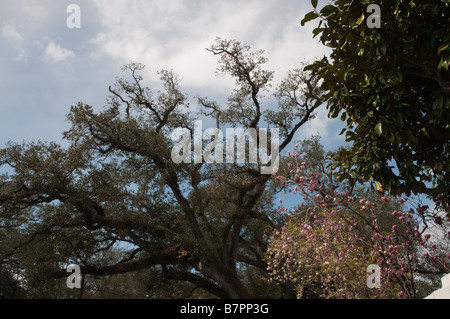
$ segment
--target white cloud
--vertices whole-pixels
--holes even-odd
[[[109,56],[122,65],[130,60],[145,63],[151,71],[163,68],[172,69],[183,77],[183,85],[208,87],[214,90],[228,91],[234,81],[215,80],[215,70],[217,66],[217,59],[205,49],[213,44],[216,36],[240,41],[249,44],[255,49],[263,49],[271,60],[267,67],[276,71],[277,80],[284,76],[287,70],[297,67],[301,61],[323,55],[325,51],[312,37],[311,29],[300,27],[300,21],[309,8],[309,4],[294,0],[275,1],[271,0],[196,1],[152,0],[94,0],[103,30],[92,40],[98,47],[96,57]]]
[[[14,9],[13,13],[18,17],[22,18],[24,22],[25,21],[36,26],[41,23],[45,23],[51,11],[49,8],[51,8],[54,2],[51,0],[15,0],[9,2]]]
[[[54,42],[50,42],[44,52],[44,59],[48,61],[56,63],[61,62],[70,58],[73,58],[76,54],[72,51],[62,47]]]
[[[22,43],[23,39],[22,35],[11,25],[6,25],[6,26],[2,28],[2,35],[7,39],[14,42],[21,43]]]
[[[24,39],[22,35],[18,32],[14,26],[10,25],[7,25],[2,28],[2,36],[11,44],[12,48],[18,52],[16,56],[12,59],[16,61],[24,60],[26,56],[26,52],[23,46]]]
[[[97,9],[102,29],[91,41],[98,48],[94,55],[98,58],[110,57],[117,62],[117,68],[132,60],[146,65],[152,79],[155,77],[155,71],[162,68],[172,69],[181,76],[183,89],[193,90],[195,94],[224,97],[234,88],[234,80],[228,77],[216,78],[215,71],[218,66],[217,58],[205,49],[213,44],[217,36],[228,39],[234,39],[252,46],[252,49],[263,49],[269,60],[265,68],[275,71],[274,87],[282,80],[290,69],[298,68],[301,62],[313,60],[329,53],[329,49],[320,44],[318,39],[312,39],[312,30],[317,24],[313,22],[301,27],[300,21],[311,8],[309,1],[287,0],[232,0],[228,1],[214,0],[193,1],[167,0],[93,0],[94,5]],[[331,144],[342,141],[335,137],[337,128],[328,118],[326,109],[322,108],[315,119],[309,122],[299,131],[298,138],[308,138],[313,134],[320,134],[326,142],[332,139]]]

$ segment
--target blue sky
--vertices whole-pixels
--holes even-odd
[[[61,141],[61,133],[69,127],[65,118],[71,106],[80,101],[90,104],[99,109],[105,104],[109,85],[114,83],[115,78],[122,75],[120,68],[131,60],[147,65],[144,77],[157,81],[156,71],[164,68],[173,70],[182,77],[182,89],[192,98],[197,95],[211,97],[223,103],[233,87],[234,81],[226,77],[216,77],[217,59],[205,49],[213,44],[216,37],[239,40],[250,45],[255,49],[264,49],[269,60],[267,68],[275,71],[274,87],[285,75],[288,70],[298,67],[300,62],[320,57],[329,52],[311,34],[314,23],[301,27],[300,21],[311,9],[309,1],[287,0],[235,0],[231,1],[205,0],[196,1],[178,0],[69,0],[2,0],[2,8],[0,12],[0,97],[0,148],[9,140],[18,142],[35,140]],[[343,142],[343,138],[337,136],[343,123],[327,120],[326,110],[322,110],[316,119],[301,129],[296,138],[301,139],[320,132],[326,149],[332,149]],[[66,10],[70,3],[78,4],[81,10],[81,28],[68,29],[66,22],[71,13]]]
[[[298,67],[302,61],[311,61],[330,52],[311,36],[315,23],[309,23],[301,28],[300,21],[311,8],[310,1],[287,0],[70,0],[1,0],[0,25],[0,149],[8,142],[37,141],[62,141],[62,132],[70,127],[65,118],[71,106],[81,101],[99,110],[105,105],[108,94],[108,86],[114,83],[116,77],[122,76],[121,67],[131,60],[147,65],[144,75],[146,79],[157,80],[156,71],[165,68],[176,72],[182,77],[181,88],[192,99],[196,96],[207,96],[224,104],[234,85],[234,80],[226,77],[216,77],[217,58],[205,49],[213,44],[216,37],[234,39],[250,45],[255,49],[263,49],[269,60],[266,68],[275,71],[274,87],[283,79],[287,71]],[[319,133],[326,150],[333,150],[345,144],[343,136],[337,136],[344,124],[338,120],[328,120],[326,109],[322,108],[315,119],[309,122],[298,131],[295,140],[303,139]],[[81,29],[68,29],[66,22],[69,16],[66,8],[73,3],[79,5],[81,12]],[[298,202],[295,196],[281,196],[290,199],[283,204],[289,208]],[[320,0],[319,5],[328,1]],[[157,83],[150,80],[150,85]]]

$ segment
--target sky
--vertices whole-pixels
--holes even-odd
[[[224,104],[233,87],[234,79],[216,76],[217,58],[205,49],[214,43],[216,38],[233,39],[249,45],[255,50],[263,49],[268,58],[267,69],[275,71],[274,87],[283,79],[287,71],[299,67],[302,61],[311,61],[329,53],[312,35],[313,22],[301,28],[300,21],[311,8],[310,1],[288,0],[233,0],[229,1],[209,0],[46,0],[2,0],[0,14],[0,149],[9,140],[20,143],[24,141],[61,141],[63,131],[70,128],[66,118],[71,106],[79,102],[88,103],[99,111],[105,105],[109,86],[114,83],[116,78],[124,76],[120,67],[131,61],[140,62],[147,66],[142,76],[156,85],[157,71],[163,69],[173,70],[182,77],[181,88],[191,98],[198,96],[208,96]],[[301,139],[319,133],[326,149],[335,149],[337,145],[343,144],[343,136],[337,136],[343,125],[338,120],[330,121],[323,107],[316,118],[298,132],[296,139]],[[68,24],[74,11],[68,10],[70,4],[77,4],[80,10],[80,28],[69,28]]]
[[[314,22],[301,26],[300,21],[311,8],[310,1],[304,0],[67,0],[1,0],[0,23],[0,149],[8,142],[55,141],[64,144],[62,133],[71,127],[66,118],[71,106],[79,102],[90,104],[97,110],[101,110],[109,94],[108,87],[114,83],[117,77],[124,76],[120,68],[131,61],[143,63],[147,66],[143,75],[152,84],[157,85],[157,71],[163,69],[172,70],[182,76],[181,89],[192,99],[196,96],[208,96],[223,105],[233,88],[234,80],[216,76],[217,58],[205,49],[212,45],[217,37],[236,40],[249,45],[255,50],[263,49],[268,58],[267,69],[275,71],[274,88],[281,81],[289,70],[299,67],[301,62],[314,60],[329,54],[329,50],[312,37]],[[300,128],[295,137],[294,142],[320,133],[325,150],[334,150],[339,146],[345,145],[344,137],[338,135],[344,125],[339,119],[329,120],[326,109],[322,106],[316,118]],[[69,28],[67,22],[73,12],[67,8],[72,4],[77,4],[80,9],[80,28]],[[319,0],[319,6],[325,4],[329,0]]]

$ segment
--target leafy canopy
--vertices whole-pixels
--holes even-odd
[[[80,102],[71,108],[68,119],[72,126],[63,136],[70,146],[65,148],[55,143],[11,143],[0,151],[0,169],[10,170],[10,174],[0,175],[0,265],[20,274],[29,284],[28,294],[34,296],[65,296],[65,292],[56,293],[55,287],[62,283],[52,279],[67,279],[67,263],[78,263],[84,276],[81,296],[99,296],[90,287],[97,282],[106,292],[105,281],[98,279],[112,276],[120,283],[120,274],[129,280],[134,272],[140,280],[139,287],[130,284],[127,290],[142,297],[141,286],[147,287],[146,295],[153,297],[213,296],[219,298],[245,298],[257,296],[271,297],[280,292],[263,280],[267,264],[261,259],[268,246],[263,235],[277,223],[273,205],[274,190],[270,174],[260,174],[261,163],[236,163],[218,164],[173,162],[171,154],[174,144],[170,134],[177,128],[185,128],[194,135],[196,118],[214,122],[220,130],[237,124],[244,129],[265,127],[280,129],[280,152],[289,144],[300,127],[313,117],[320,104],[314,95],[320,94],[315,77],[299,69],[292,70],[277,86],[273,96],[280,109],[273,109],[262,95],[273,85],[272,72],[264,68],[266,60],[262,51],[252,51],[250,47],[237,41],[218,39],[208,50],[219,58],[219,72],[231,75],[237,82],[226,103],[219,103],[202,96],[191,101],[181,90],[180,79],[175,73],[164,70],[158,72],[161,82],[160,90],[144,86],[142,72],[144,65],[132,62],[123,69],[128,75],[109,87],[110,96],[105,107],[97,112],[92,106]],[[187,113],[191,103],[199,104],[199,114]]]
[[[450,0],[398,0],[392,1],[341,0],[333,1],[319,9],[316,1],[311,1],[315,10],[305,15],[301,25],[313,20],[320,20],[313,32],[314,36],[318,36],[322,44],[332,49],[330,56],[317,61],[306,67],[322,80],[322,88],[325,92],[321,100],[326,103],[331,118],[339,117],[348,124],[341,133],[346,135],[346,141],[351,143],[351,147],[341,151],[337,159],[343,176],[352,179],[359,178],[376,180],[377,188],[396,192],[427,194],[435,199],[443,195],[447,204],[450,197],[449,154],[450,122],[450,20]],[[379,6],[381,15],[379,29],[370,23],[375,17],[368,7],[371,3]]]

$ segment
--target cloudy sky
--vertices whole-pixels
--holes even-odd
[[[255,49],[264,49],[269,60],[267,68],[275,71],[275,84],[282,79],[288,70],[295,68],[303,61],[320,57],[329,52],[311,34],[314,23],[301,27],[300,21],[311,8],[310,1],[290,0],[234,0],[230,1],[210,0],[47,0],[2,0],[0,15],[0,148],[9,140],[17,142],[35,140],[60,141],[62,132],[69,127],[65,118],[71,106],[80,101],[90,104],[99,109],[105,104],[109,85],[114,83],[116,77],[122,76],[120,68],[131,60],[147,65],[145,78],[157,79],[156,71],[164,68],[173,70],[182,77],[182,89],[192,98],[197,95],[226,99],[233,82],[226,78],[216,77],[217,58],[205,49],[213,44],[216,37],[235,39],[250,45]],[[313,134],[320,133],[327,148],[332,148],[343,141],[337,134],[342,124],[328,121],[325,111],[319,112],[318,118],[302,129],[297,138],[307,137]],[[71,3],[77,4],[81,10],[81,28],[69,28],[66,23],[72,12],[66,12]]]

